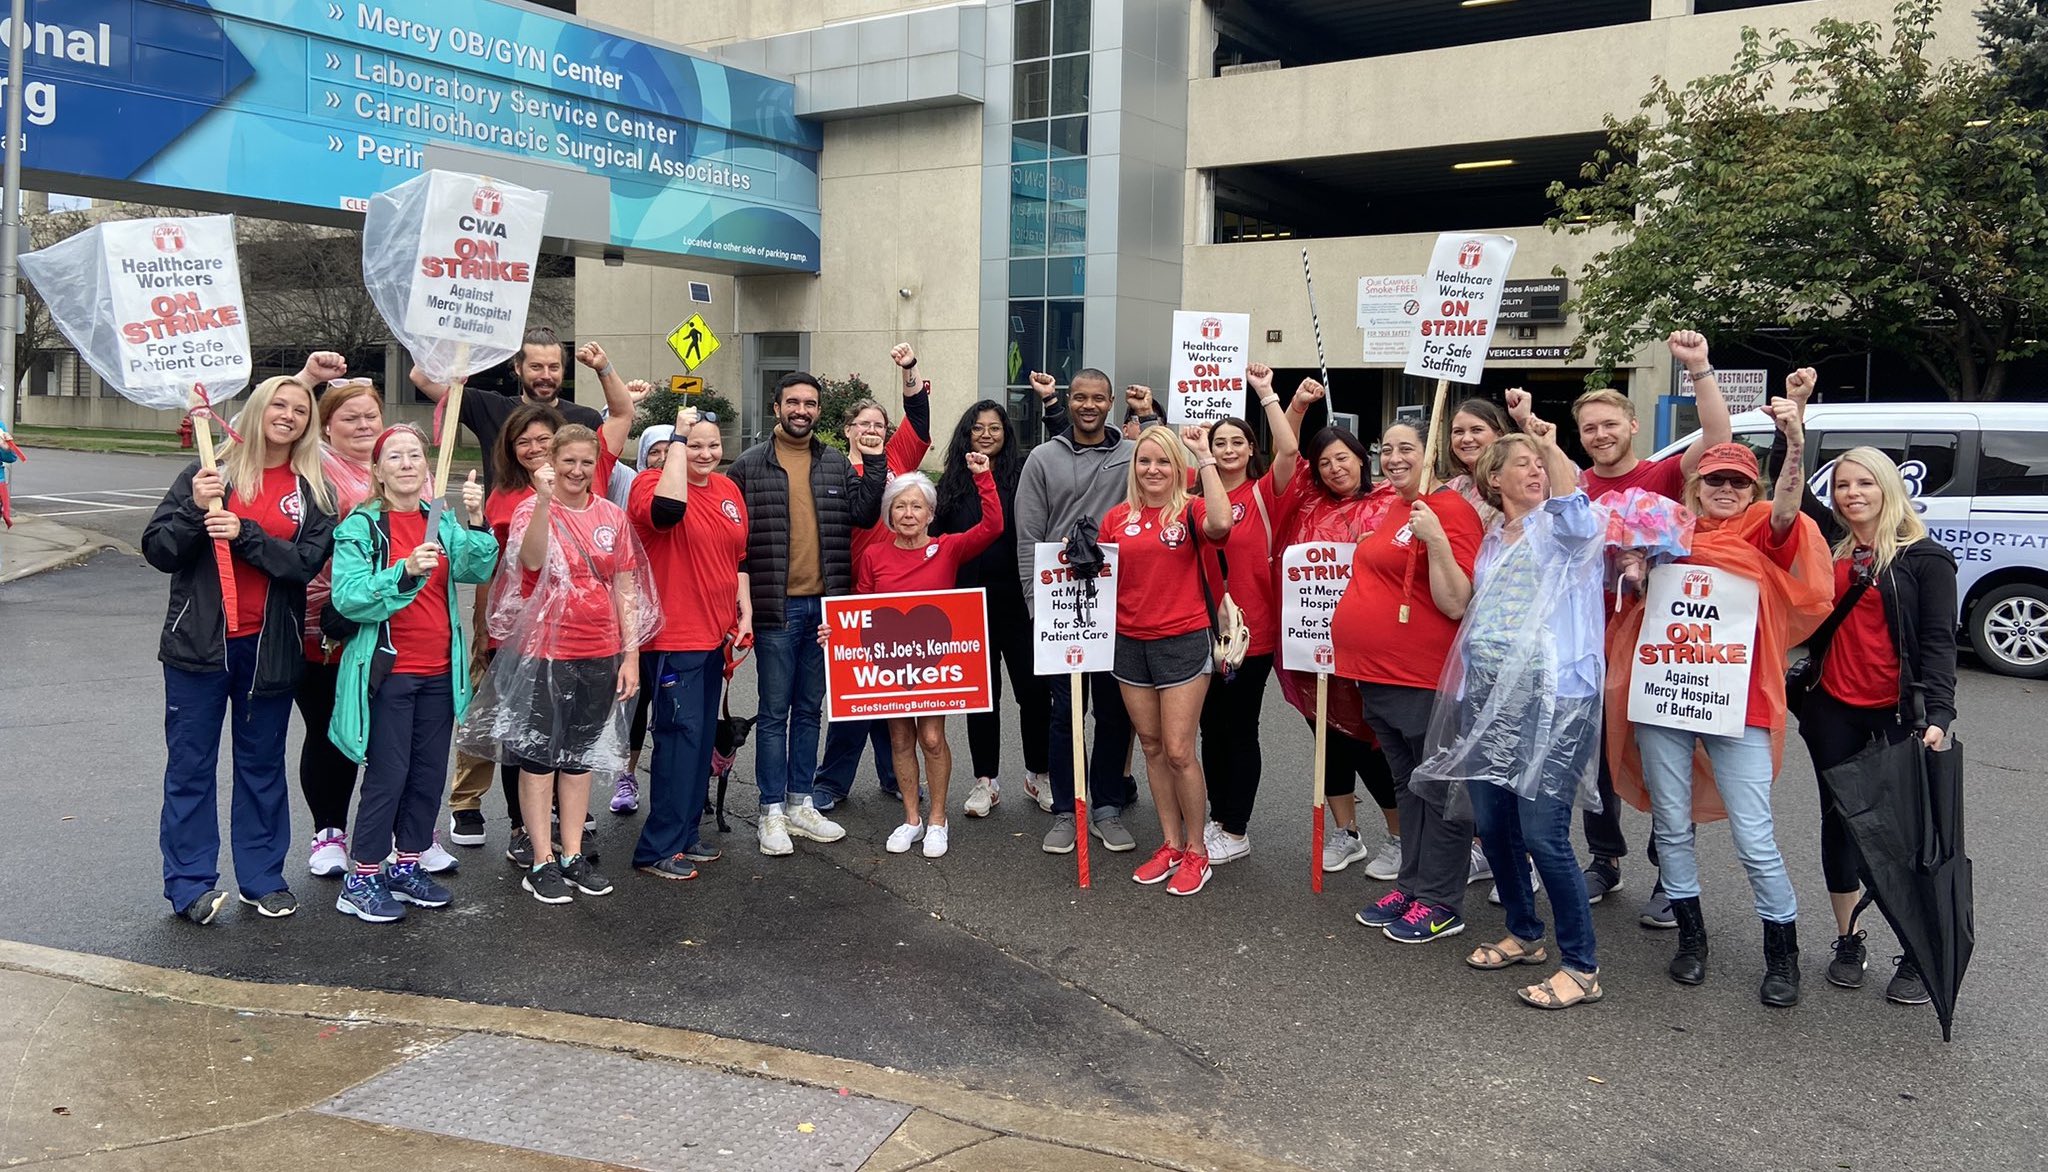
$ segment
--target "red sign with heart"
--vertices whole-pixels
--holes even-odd
[[[825,599],[827,720],[867,719],[989,711],[992,705],[987,652],[987,625],[983,591],[976,589],[904,594],[854,596]]]

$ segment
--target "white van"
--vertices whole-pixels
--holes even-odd
[[[1851,448],[1870,445],[1889,454],[1899,465],[1930,534],[1953,552],[1958,562],[1959,627],[1984,666],[2005,674],[2034,678],[2048,676],[2048,404],[2017,403],[1810,404],[1805,417],[1812,489],[1825,503],[1835,460]],[[1777,435],[1771,419],[1759,410],[1734,417],[1735,438],[1755,449],[1764,463]],[[1660,456],[1682,451],[1694,437],[1689,435],[1656,453]]]

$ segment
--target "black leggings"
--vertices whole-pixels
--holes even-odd
[[[1201,741],[1200,748],[1212,818],[1231,834],[1244,836],[1262,776],[1262,760],[1258,731],[1263,695],[1274,664],[1273,653],[1246,657],[1230,680],[1217,673],[1211,676],[1200,718]]]
[[[1894,744],[1914,735],[1892,707],[1877,709],[1850,706],[1828,694],[1823,687],[1814,689],[1800,714],[1799,727],[1813,760],[1817,782],[1821,772],[1851,758],[1877,737]],[[1844,816],[1821,784],[1821,855],[1826,884],[1831,894],[1851,894],[1860,890],[1860,857]]]
[[[991,710],[968,715],[966,721],[972,771],[976,777],[998,777],[1000,771],[1003,683],[996,659],[1007,669],[1018,710],[1025,771],[1041,775],[1048,772],[1049,732],[1049,695],[1044,681],[1034,673],[1034,627],[1020,600],[1011,605],[998,600],[999,586],[989,589],[989,674],[992,691]]]
[[[1398,792],[1391,767],[1379,748],[1331,728],[1326,731],[1326,743],[1324,753],[1326,796],[1350,796],[1355,793],[1357,780],[1363,778],[1369,794],[1382,811],[1397,809]]]
[[[328,737],[334,707],[339,665],[308,661],[295,690],[295,701],[306,727],[299,760],[300,784],[315,830],[348,827],[349,808],[356,789],[359,768]]]

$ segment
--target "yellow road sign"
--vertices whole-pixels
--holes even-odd
[[[668,336],[667,341],[672,350],[689,371],[693,372],[719,349],[720,343],[700,314],[694,314]]]
[[[683,395],[701,394],[704,388],[704,379],[695,377],[678,375],[670,377],[670,389],[671,393]]]

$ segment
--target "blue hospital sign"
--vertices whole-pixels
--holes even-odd
[[[24,40],[24,163],[32,186],[163,199],[129,185],[196,192],[217,197],[360,212],[369,196],[428,170],[427,151],[436,146],[573,169],[601,181],[609,193],[609,244],[796,272],[818,270],[818,128],[794,116],[794,86],[534,10],[483,0],[391,0],[385,3],[277,0],[29,0]]]

